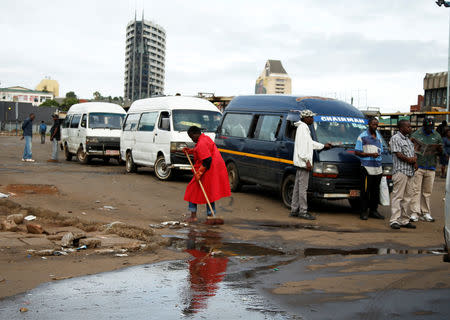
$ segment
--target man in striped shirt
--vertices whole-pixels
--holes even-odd
[[[380,196],[380,184],[382,176],[382,159],[381,155],[383,151],[382,139],[377,130],[379,121],[375,118],[370,118],[368,124],[368,130],[361,133],[357,139],[355,147],[355,154],[360,157],[361,163],[361,192],[360,196],[361,200],[361,209],[360,216],[361,220],[367,220],[369,216],[378,219],[385,219],[377,210]],[[369,208],[369,213],[367,212]]]
[[[417,227],[410,222],[410,216],[408,210],[410,202],[414,194],[413,182],[414,174],[414,166],[417,160],[415,154],[414,145],[408,137],[411,133],[411,126],[409,121],[405,120],[400,120],[398,123],[398,127],[399,131],[391,137],[390,144],[393,160],[393,177],[392,177],[394,185],[392,195],[390,227],[393,229],[407,228],[414,229]]]

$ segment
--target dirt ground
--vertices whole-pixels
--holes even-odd
[[[52,148],[49,142],[41,146],[36,136],[33,140],[33,157],[37,163],[25,163],[20,161],[24,143],[17,137],[1,136],[0,144],[0,192],[11,195],[7,200],[0,200],[0,220],[13,213],[36,216],[36,220],[27,223],[41,224],[45,234],[30,234],[23,223],[18,225],[18,232],[0,232],[0,298],[23,292],[45,282],[121,268],[125,266],[184,258],[186,254],[180,251],[168,249],[172,244],[166,236],[176,234],[180,229],[166,226],[157,227],[162,221],[181,221],[188,208],[182,197],[190,176],[181,176],[172,181],[164,182],[158,181],[150,169],[140,168],[137,174],[125,174],[125,168],[112,160],[109,164],[94,160],[91,165],[83,165],[74,160],[67,163],[60,152],[60,163],[47,163]],[[444,179],[436,178],[432,201],[433,215],[437,221],[433,223],[417,223],[417,230],[390,230],[388,219],[361,221],[356,213],[352,212],[346,201],[312,201],[310,208],[319,219],[313,222],[288,217],[288,212],[275,192],[251,187],[218,202],[219,215],[225,219],[225,225],[213,229],[235,241],[248,242],[279,250],[286,254],[305,253],[316,248],[341,249],[387,248],[392,250],[443,248]],[[368,275],[363,274],[332,280],[326,278],[297,281],[282,281],[272,292],[279,295],[299,293],[317,288],[347,292],[351,296],[358,296],[362,293],[357,289]],[[39,252],[44,249],[61,250],[61,238],[67,231],[64,227],[76,228],[86,233],[86,237],[101,239],[100,244],[95,248],[64,250],[68,254],[58,256]],[[421,271],[439,269],[434,277],[441,277],[449,274],[448,266],[438,266],[438,259],[420,259],[422,267],[413,269],[419,278]],[[398,266],[398,259],[377,262],[377,267],[395,270]],[[346,262],[358,272],[367,271],[374,262],[370,261],[363,265]],[[429,275],[421,281],[415,281],[411,288],[416,288],[438,280]],[[372,278],[363,291],[377,291],[377,282]],[[398,275],[385,275],[387,283],[398,281]],[[388,207],[380,207],[380,212],[387,217],[391,214]],[[319,270],[322,265],[311,265],[308,270]],[[449,288],[450,282],[446,282],[440,285]],[[411,260],[406,263],[414,265],[418,262]]]

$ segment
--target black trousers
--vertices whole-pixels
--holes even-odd
[[[380,197],[380,185],[382,174],[376,175],[369,175],[364,167],[361,167],[361,192],[360,196],[361,202],[361,215],[367,215],[367,208],[371,212],[377,211],[378,206]]]

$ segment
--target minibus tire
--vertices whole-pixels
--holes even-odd
[[[158,156],[156,161],[154,165],[154,170],[155,174],[158,179],[163,181],[168,180],[172,177],[173,170],[171,168],[167,168],[167,167],[164,156],[160,155],[161,156]],[[163,176],[162,172],[169,172]],[[163,169],[163,166],[166,166],[166,169]]]
[[[229,162],[226,166],[228,174],[230,184],[230,188],[232,192],[238,192],[240,189],[242,185],[241,184],[239,175],[237,167],[235,163],[233,162]]]
[[[80,163],[84,164],[88,164],[90,161],[90,156],[87,155],[84,151],[82,146],[80,146],[77,152],[77,158]]]
[[[69,153],[68,146],[66,145],[64,145],[64,152],[65,160],[67,161],[71,161],[73,156],[70,152]]]
[[[137,171],[137,167],[135,163],[134,162],[131,151],[126,153],[126,158],[125,165],[127,174],[128,173],[136,173]]]
[[[282,184],[281,189],[281,195],[283,202],[283,203],[287,208],[291,208],[292,196],[293,191],[295,182],[295,175],[291,174],[285,177]]]
[[[361,202],[360,198],[349,198],[348,201],[353,211],[358,212],[361,210]]]

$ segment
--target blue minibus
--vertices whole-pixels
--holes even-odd
[[[226,108],[217,132],[215,141],[227,166],[232,191],[238,191],[243,184],[255,184],[278,190],[285,205],[290,208],[296,170],[293,164],[294,141],[296,130],[294,123],[300,120],[299,110],[308,109],[317,114],[310,128],[313,140],[323,143],[331,143],[333,148],[321,151],[314,151],[314,162],[307,196],[325,199],[347,199],[352,207],[356,209],[359,207],[360,181],[360,159],[355,155],[354,148],[358,135],[367,128],[367,120],[360,110],[349,104],[338,100],[319,97],[281,95],[253,95],[235,97]],[[384,141],[383,161],[383,172],[391,185],[392,165],[392,158]]]

